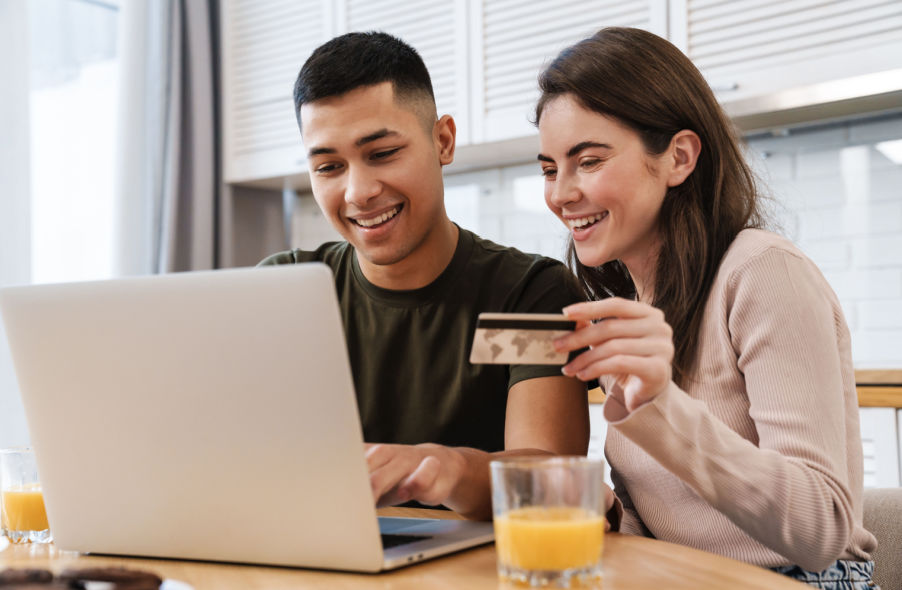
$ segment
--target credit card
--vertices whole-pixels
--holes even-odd
[[[577,322],[569,319],[563,314],[493,313],[479,313],[478,319],[469,361],[474,364],[529,364],[562,365],[567,363],[569,355],[567,351],[557,352],[553,345],[553,340],[574,330]]]

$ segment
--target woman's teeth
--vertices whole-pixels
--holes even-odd
[[[592,216],[570,219],[566,221],[571,230],[579,229],[583,229],[599,221],[608,215],[606,211]]]
[[[355,219],[354,222],[363,227],[372,227],[388,220],[395,216],[399,211],[401,207],[396,207],[391,210],[379,216],[367,219]]]

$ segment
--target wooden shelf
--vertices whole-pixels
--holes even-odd
[[[902,369],[878,369],[876,370],[855,370],[856,385],[860,407],[879,407],[902,408]],[[600,387],[588,391],[589,403],[594,404],[604,403],[605,395]]]

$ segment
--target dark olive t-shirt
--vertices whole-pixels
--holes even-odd
[[[479,312],[516,312],[559,313],[563,307],[581,299],[573,274],[559,261],[497,245],[461,228],[455,253],[447,268],[434,282],[422,288],[408,291],[387,290],[373,285],[364,277],[352,246],[346,242],[328,242],[314,251],[293,250],[272,255],[259,264],[264,265],[321,261],[333,268],[365,441],[370,442],[413,444],[429,442],[452,446],[468,446],[492,452],[504,449],[504,428],[508,389],[517,382],[536,377],[561,375],[559,366],[527,365],[472,365],[468,359]]]

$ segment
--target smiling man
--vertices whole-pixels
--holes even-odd
[[[517,454],[586,454],[589,433],[586,385],[562,375],[558,366],[471,365],[468,356],[478,312],[559,313],[563,307],[581,299],[573,275],[559,262],[488,242],[451,222],[445,210],[442,168],[453,161],[456,127],[450,115],[438,118],[429,73],[416,51],[398,39],[383,33],[350,33],[331,40],[314,51],[297,76],[294,97],[302,139],[307,150],[313,195],[321,210],[346,241],[326,243],[314,251],[293,250],[268,257],[260,264],[287,264],[320,261],[332,267],[345,328],[375,499],[381,506],[414,500],[429,505],[442,504],[474,519],[491,517],[488,462],[494,457]]]

